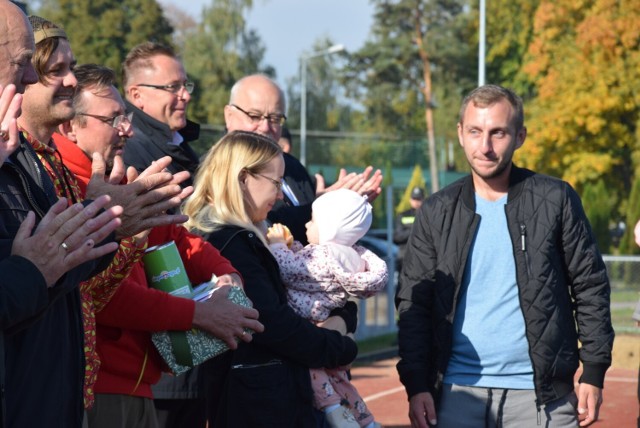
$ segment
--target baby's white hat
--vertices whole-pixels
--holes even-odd
[[[344,189],[338,189],[324,194],[315,200],[312,205],[314,217],[318,230],[320,245],[331,242],[352,247],[368,230],[372,222],[372,208],[365,197],[352,190]]]

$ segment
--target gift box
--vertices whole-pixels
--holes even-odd
[[[228,347],[225,342],[207,333],[197,329],[193,329],[189,331],[167,331],[152,333],[152,341],[161,356],[174,374],[178,375],[207,360],[227,351]],[[235,303],[247,307],[253,306],[241,287],[232,286],[228,298]],[[217,291],[216,287],[212,284],[195,288],[191,298],[200,299],[204,296],[208,296]],[[252,330],[246,329],[247,333],[252,334]],[[207,286],[211,286],[211,290],[206,290]]]

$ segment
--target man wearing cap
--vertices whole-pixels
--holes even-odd
[[[398,269],[402,267],[402,262],[406,248],[406,244],[410,235],[417,211],[421,206],[425,196],[424,189],[416,185],[411,191],[410,200],[410,204],[411,208],[400,213],[396,218],[396,222],[393,237],[393,242],[399,246],[398,263],[399,264]]]

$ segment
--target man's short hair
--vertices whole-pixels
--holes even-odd
[[[84,64],[74,68],[74,73],[78,83],[76,89],[73,100],[74,109],[77,113],[82,112],[86,112],[84,102],[83,92],[90,89],[97,91],[104,90],[116,85],[116,76],[114,71],[108,67],[95,64]],[[76,115],[75,119],[80,125],[84,125],[86,121],[86,117],[81,115]]]
[[[154,67],[151,58],[161,55],[167,56],[171,58],[178,59],[178,57],[174,49],[170,46],[154,42],[148,41],[140,44],[132,48],[127,55],[123,63],[122,76],[123,85],[125,89],[129,86],[132,76],[142,69],[149,69]]]
[[[47,75],[46,70],[46,65],[52,55],[58,47],[60,38],[68,39],[66,34],[62,28],[52,22],[38,16],[33,15],[28,17],[30,23],[33,29],[34,37],[36,44],[36,48],[32,58],[32,63],[38,75],[39,82],[45,84],[47,83],[46,79]]]
[[[468,105],[472,102],[475,107],[489,107],[502,100],[507,100],[513,108],[515,113],[515,124],[518,131],[524,127],[524,113],[523,102],[521,98],[511,90],[498,85],[488,84],[476,88],[465,97],[462,103],[459,114],[459,123],[463,124],[464,115]]]

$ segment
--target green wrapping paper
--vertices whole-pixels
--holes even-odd
[[[203,362],[227,351],[228,349],[226,343],[219,339],[212,336],[207,333],[197,329],[193,329],[185,332],[171,331],[156,332],[152,334],[152,341],[161,356],[174,374],[178,375]],[[233,286],[230,290],[229,295],[229,299],[235,303],[247,307],[252,307],[252,304],[240,287]],[[247,329],[246,332],[252,334],[251,330]]]

